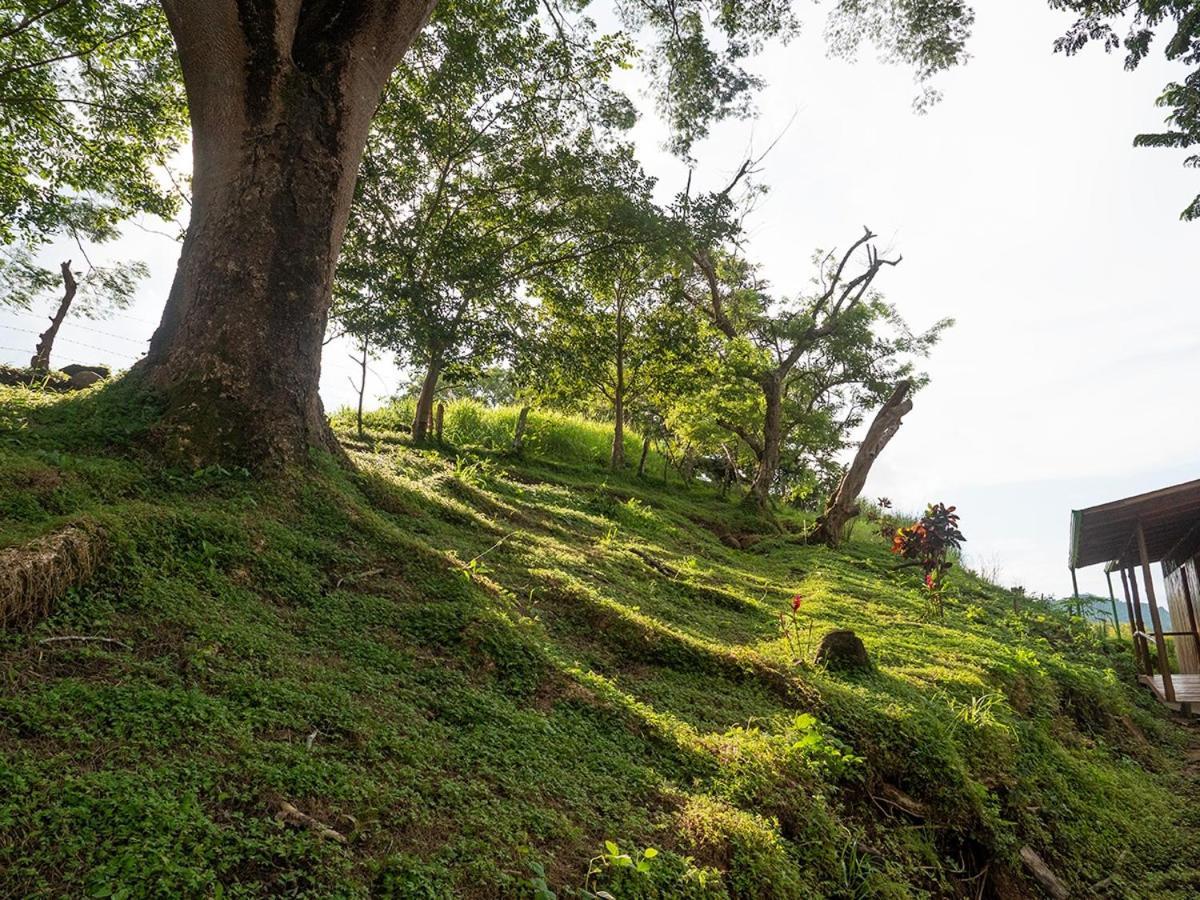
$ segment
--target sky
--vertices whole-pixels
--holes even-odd
[[[809,282],[813,250],[845,247],[869,224],[882,248],[905,257],[876,282],[912,326],[920,329],[947,315],[957,320],[924,367],[932,379],[870,475],[866,496],[889,496],[901,510],[918,511],[934,500],[959,506],[969,565],[998,571],[1001,582],[1063,597],[1071,591],[1066,561],[1069,511],[1200,476],[1200,418],[1191,404],[1200,353],[1200,223],[1182,224],[1177,216],[1200,186],[1177,152],[1132,148],[1133,134],[1161,128],[1162,113],[1152,102],[1175,71],[1155,55],[1134,74],[1096,47],[1073,59],[1052,53],[1052,42],[1071,21],[1038,1],[980,0],[970,63],[935,80],[944,99],[924,116],[912,112],[917,91],[907,70],[876,62],[867,49],[855,63],[826,57],[818,16],[787,46],[769,48],[752,66],[770,85],[759,97],[757,120],[722,124],[696,151],[698,184],[723,184],[745,156],[777,141],[758,177],[771,188],[750,219],[747,252],[781,295],[795,294]],[[163,223],[145,220],[118,241],[90,253],[93,260],[140,257],[152,270],[131,307],[112,319],[64,324],[56,363],[108,361],[121,368],[140,356],[160,314],[180,250]],[[662,126],[650,112],[633,133],[648,171],[659,178],[664,199],[685,183],[686,169],[662,150]],[[52,304],[32,315],[0,311],[0,362],[26,363]],[[334,341],[323,360],[322,395],[330,410],[352,400],[352,347]],[[391,358],[372,361],[367,400],[377,405],[405,380]],[[1106,594],[1101,566],[1079,572],[1080,590]],[[45,259],[80,261],[73,247],[54,246]]]

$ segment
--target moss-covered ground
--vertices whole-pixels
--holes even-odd
[[[89,582],[64,594],[46,619],[0,631],[0,897],[571,897],[805,897],[1038,896],[1018,853],[1032,847],[1076,896],[1180,898],[1200,895],[1200,791],[1186,763],[1196,738],[1136,688],[1126,645],[957,569],[943,619],[931,615],[913,569],[899,569],[867,521],[838,552],[804,544],[802,516],[782,510],[774,528],[708,487],[663,482],[657,460],[646,478],[606,474],[603,427],[534,414],[524,455],[502,451],[514,414],[451,408],[445,448],[413,449],[386,412],[369,418],[365,440],[343,430],[355,469],[318,457],[310,469],[267,480],[218,469],[190,473],[160,467],[138,447],[153,410],[123,385],[62,397],[5,388],[0,396],[0,547],[13,547],[76,522],[103,542],[105,563]],[[875,666],[858,675],[825,670],[811,662],[816,641],[831,628],[851,628],[863,638]],[[340,834],[345,841],[279,820],[285,802]],[[779,616],[797,593],[805,599],[791,640],[781,633]],[[108,639],[47,642],[67,634]]]

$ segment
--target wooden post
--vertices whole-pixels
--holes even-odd
[[[436,407],[435,422],[435,429],[436,441],[440,446],[443,442],[443,438],[445,411],[445,403],[439,401]]]
[[[1127,601],[1130,605],[1131,615],[1131,628],[1134,633],[1135,656],[1142,673],[1148,675],[1152,674],[1149,652],[1141,610],[1141,604],[1136,581],[1132,572],[1122,568],[1121,577]]]
[[[1075,602],[1075,611],[1081,618],[1085,618],[1082,613],[1079,595],[1077,580],[1076,570],[1073,566],[1070,568],[1073,591],[1073,598]]]
[[[1110,596],[1110,601],[1114,624],[1118,640],[1121,636],[1121,631],[1112,581],[1110,571],[1106,569],[1105,574]]]
[[[1183,594],[1192,635],[1196,645],[1198,659],[1200,659],[1200,628],[1197,623],[1197,617],[1193,602],[1186,564],[1180,570]]]
[[[520,453],[523,446],[524,433],[527,425],[527,421],[529,410],[529,406],[522,406],[518,416],[511,448],[513,453]]]
[[[1163,679],[1164,694],[1167,701],[1171,702],[1175,701],[1175,693],[1170,671],[1170,666],[1165,639],[1153,586],[1149,558],[1143,529],[1140,520],[1136,527],[1136,535],[1144,585],[1151,616],[1155,630],[1155,639],[1159,660],[1159,666]]]
[[[651,438],[647,436],[643,438],[642,450],[637,471],[637,475],[639,478],[644,476],[645,468],[651,443]]]

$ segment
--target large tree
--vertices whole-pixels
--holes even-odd
[[[168,452],[186,461],[238,460],[279,464],[305,459],[309,447],[333,445],[318,394],[320,355],[331,300],[333,276],[348,217],[357,171],[375,109],[390,75],[430,16],[435,0],[161,0],[178,53],[192,127],[193,170],[191,218],[172,289],[140,375],[164,402],[158,435]],[[652,35],[661,52],[649,55],[682,153],[714,118],[745,110],[741,99],[755,84],[739,64],[767,38],[789,32],[791,25],[787,0],[643,0],[637,3],[615,3],[627,30]],[[962,57],[954,35],[965,14],[960,4],[884,3],[884,29],[872,25],[875,3],[843,0],[833,10],[844,21],[871,24],[867,35],[925,70]],[[0,21],[0,31],[26,33],[53,20],[79,37],[110,8],[140,15],[150,4],[44,0],[0,8],[20,11]],[[501,6],[529,18],[546,18],[564,41],[590,40],[591,29],[574,1],[499,0]],[[48,58],[7,64],[0,77],[54,64]],[[119,24],[100,43],[113,54],[121,53]]]
[[[886,259],[872,245],[873,234],[867,230],[842,253],[817,254],[817,273],[812,288],[791,299],[776,300],[759,280],[755,269],[733,253],[693,247],[692,268],[679,278],[679,290],[690,305],[703,314],[724,340],[723,359],[701,405],[716,424],[737,436],[752,452],[755,462],[749,497],[760,510],[766,510],[788,449],[792,468],[803,461],[821,465],[844,447],[849,431],[861,422],[864,411],[887,397],[898,380],[911,374],[911,358],[926,355],[950,322],[943,320],[924,333],[914,334],[872,286],[882,268],[900,261]]]

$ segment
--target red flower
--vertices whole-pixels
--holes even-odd
[[[791,604],[793,612],[797,612],[800,608],[804,601],[804,598],[799,594],[795,594],[792,599]]]
[[[933,573],[927,573],[924,580],[927,588],[931,590],[933,589]]]

